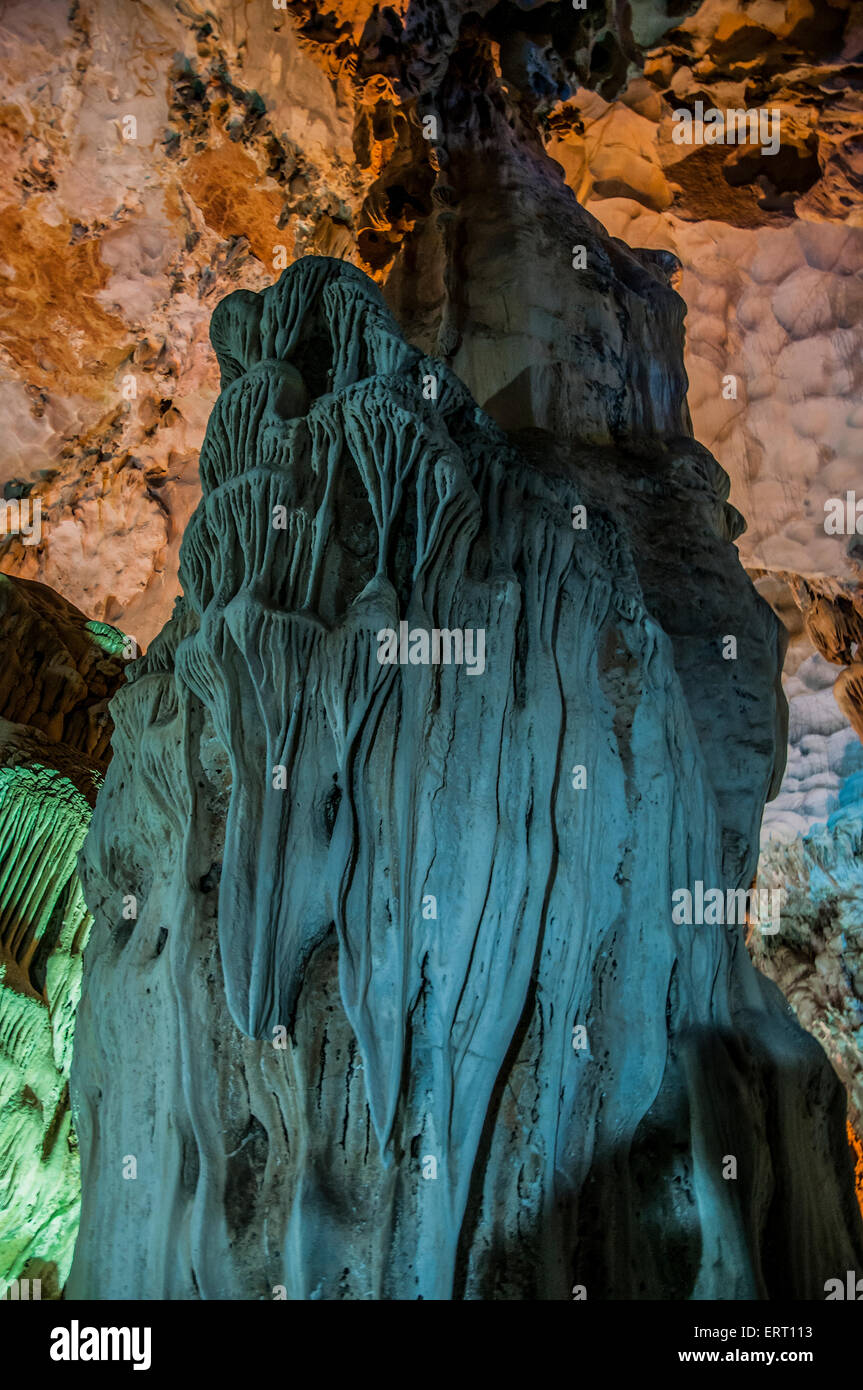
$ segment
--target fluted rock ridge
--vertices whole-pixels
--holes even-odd
[[[739,527],[719,465],[686,435],[648,440],[641,454],[581,444],[568,451],[541,430],[510,441],[447,367],[406,344],[373,283],[342,262],[307,258],[258,296],[243,291],[221,303],[211,327],[223,381],[201,454],[202,501],[182,541],[183,592],[174,616],[113,702],[115,751],[81,861],[93,918],[72,1080],[84,1163],[85,1210],[69,1292],[86,1297],[510,1298],[637,1297],[820,1297],[825,1280],[863,1258],[840,1089],[819,1046],[797,1027],[778,991],[751,967],[740,926],[675,925],[671,894],[696,883],[746,889],[754,873],[758,819],[784,761],[778,623],[743,575],[730,541]],[[462,634],[449,662],[432,657],[442,632]],[[690,577],[694,555],[712,582],[706,602]],[[721,656],[728,630],[739,639],[736,660]],[[740,739],[746,757],[722,755]]]

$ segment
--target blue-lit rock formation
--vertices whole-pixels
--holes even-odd
[[[678,428],[635,448],[556,439],[535,427],[508,438],[447,367],[407,345],[371,281],[342,262],[308,258],[261,295],[239,292],[221,303],[211,326],[223,381],[200,460],[203,499],[182,541],[183,599],[114,702],[114,755],[81,860],[93,918],[73,1066],[73,1095],[83,1160],[83,1218],[68,1293],[91,1298],[572,1298],[811,1298],[863,1256],[844,1122],[844,1096],[818,1044],[798,1027],[779,991],[752,968],[739,926],[674,926],[671,893],[697,883],[747,889],[754,875],[760,814],[785,759],[779,624],[741,571],[732,541],[740,526],[717,462]],[[484,663],[381,663],[382,633],[484,632]],[[678,312],[661,267],[616,248],[621,302],[637,301],[644,324]],[[679,344],[670,344],[668,379],[680,377]]]

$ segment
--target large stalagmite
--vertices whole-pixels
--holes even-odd
[[[182,541],[183,599],[112,705],[115,751],[81,860],[93,925],[73,1065],[73,1094],[83,1158],[83,1219],[68,1292],[75,1298],[569,1298],[577,1285],[591,1298],[812,1298],[863,1258],[840,1088],[819,1046],[797,1026],[778,990],[751,967],[740,926],[674,926],[671,894],[681,887],[748,888],[754,873],[761,806],[780,776],[785,751],[778,623],[738,566],[725,474],[682,429],[679,397],[635,448],[565,445],[536,429],[508,439],[447,367],[406,344],[372,282],[342,262],[306,258],[261,295],[240,291],[221,303],[211,326],[223,380],[200,460],[203,499]],[[616,249],[606,271],[645,327],[677,311],[660,262]],[[424,633],[463,634],[464,662],[379,661],[388,630],[423,658]],[[662,379],[683,380],[676,356]]]

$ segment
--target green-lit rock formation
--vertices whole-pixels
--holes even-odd
[[[81,990],[82,953],[91,922],[77,873],[77,857],[107,765],[110,726],[105,705],[121,679],[123,638],[114,628],[92,623],[60,597],[40,585],[0,576],[0,642],[4,658],[0,674],[0,1115],[0,1293],[15,1279],[41,1280],[41,1297],[56,1296],[66,1280],[77,1230],[81,1187],[77,1146],[71,1125],[68,1084],[76,1010]]]

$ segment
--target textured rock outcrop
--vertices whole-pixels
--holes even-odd
[[[41,586],[0,578],[0,639],[4,656],[0,680],[0,1106],[0,1291],[18,1277],[41,1280],[43,1297],[56,1296],[66,1280],[77,1230],[80,1186],[77,1146],[71,1127],[68,1087],[76,1009],[80,992],[83,950],[90,924],[75,863],[107,764],[110,727],[105,705],[123,676],[123,636],[105,624],[89,622],[69,604]]]
[[[540,201],[559,207],[563,181],[616,237],[678,257],[688,311],[686,364],[695,434],[719,457],[749,528],[740,545],[745,564],[794,581],[793,592],[856,602],[860,579],[841,539],[824,534],[822,502],[856,485],[860,459],[861,105],[857,75],[863,44],[857,6],[843,0],[750,7],[739,0],[665,6],[470,3],[318,6],[311,0],[290,0],[284,11],[227,0],[141,7],[130,0],[49,0],[36,8],[20,0],[4,9],[0,221],[5,229],[0,397],[8,425],[1,480],[33,487],[44,505],[41,544],[7,543],[3,569],[48,583],[85,609],[149,641],[166,620],[176,593],[179,541],[198,498],[196,458],[218,382],[206,332],[214,303],[233,288],[261,289],[272,277],[275,256],[344,255],[380,280],[412,339],[446,359],[495,418],[518,423],[540,384],[570,433],[567,385],[555,379],[562,360],[594,361],[597,331],[607,332],[606,360],[620,330],[598,301],[584,330],[561,312],[557,263],[532,211]],[[783,144],[775,158],[750,147],[674,145],[671,112],[699,102],[780,110]],[[847,717],[859,721],[859,673],[851,672],[841,688]],[[518,275],[498,252],[509,241],[520,248]],[[427,114],[439,117],[438,139],[423,139]],[[556,164],[544,168],[535,148],[541,142]],[[738,381],[733,399],[722,391],[728,373]]]
[[[808,623],[790,595],[773,584],[771,598],[796,627],[786,659],[784,684],[789,700],[789,759],[779,792],[764,814],[758,882],[779,887],[783,895],[782,932],[777,938],[750,935],[749,943],[756,965],[782,988],[801,1023],[820,1040],[848,1092],[849,1135],[856,1151],[858,1194],[863,1205],[863,1153],[858,1136],[863,1132],[863,1060],[863,985],[858,964],[863,943],[860,897],[863,750],[858,736],[837,700],[835,659],[845,651],[841,632],[853,623],[854,607],[803,596]]]
[[[758,962],[781,985],[807,1028],[813,1028],[849,1085],[850,1112],[859,1130],[855,1078],[861,1070],[857,992],[844,966],[863,933],[859,910],[846,902],[841,933],[825,933],[824,883],[810,869],[812,855],[829,857],[839,884],[857,880],[855,836],[845,833],[858,795],[852,777],[863,765],[863,685],[858,644],[863,633],[859,535],[831,534],[825,526],[825,504],[861,490],[863,366],[860,58],[863,52],[859,5],[793,4],[756,8],[730,2],[701,5],[646,56],[644,72],[614,101],[601,91],[578,90],[549,114],[545,144],[581,201],[609,231],[633,244],[673,253],[682,265],[678,286],[687,304],[688,401],[697,435],[714,452],[731,477],[731,499],[748,521],[738,543],[742,559],[794,635],[784,678],[790,709],[788,768],[779,794],[765,814],[760,881],[777,884],[793,903],[792,941],[752,938]],[[782,143],[774,156],[749,146],[674,143],[673,112],[693,111],[700,100],[704,108],[762,108],[779,116]],[[812,888],[807,918],[804,884]]]
[[[859,732],[863,722],[859,676],[849,642],[861,603],[857,540],[826,532],[824,503],[858,487],[863,446],[861,325],[863,248],[861,194],[859,65],[863,50],[859,5],[793,3],[756,9],[731,0],[726,4],[704,3],[646,54],[644,69],[615,100],[586,86],[555,106],[546,123],[546,149],[559,162],[578,198],[610,232],[631,244],[674,253],[681,263],[680,290],[687,304],[688,399],[696,434],[716,455],[731,477],[731,499],[748,520],[739,550],[749,569],[779,581],[802,609],[816,651],[851,669],[835,673],[842,716]],[[781,136],[777,152],[765,154],[758,144],[674,143],[674,113],[694,111],[699,101],[704,109],[758,109],[775,115]]]
[[[863,768],[863,747],[838,706],[834,694],[835,669],[814,652],[798,664],[786,665],[784,685],[789,701],[789,756],[782,782],[777,796],[766,809],[762,824],[762,845],[789,843],[810,831],[815,824],[824,822],[838,808],[843,785]],[[793,643],[793,648],[807,650],[805,642]]]
[[[824,1280],[863,1258],[840,1088],[819,1046],[796,1025],[778,991],[752,968],[739,926],[674,926],[671,893],[696,882],[745,889],[754,877],[760,811],[784,764],[779,624],[738,567],[723,472],[670,414],[638,444],[586,442],[622,429],[616,393],[566,448],[535,420],[508,439],[444,363],[405,343],[372,283],[340,262],[306,259],[262,295],[236,294],[220,304],[211,328],[223,380],[200,460],[203,498],[182,542],[183,600],[113,703],[115,751],[81,861],[94,920],[73,1063],[73,1093],[83,1157],[84,1213],[69,1289],[74,1297],[567,1298],[578,1284],[593,1298],[822,1297]],[[613,248],[587,219],[591,253],[644,337],[675,301],[660,269]],[[379,662],[381,632],[484,631],[484,665]],[[738,660],[721,655],[728,631],[738,638]]]
[[[819,1038],[849,1093],[849,1121],[856,1135],[863,1133],[863,936],[860,917],[861,887],[863,880],[863,769],[843,780],[834,812],[791,843],[772,842],[766,846],[761,863],[761,879],[782,884],[786,896],[781,937],[777,940],[761,939],[753,941],[754,953],[761,970],[780,983],[803,1026]]]

